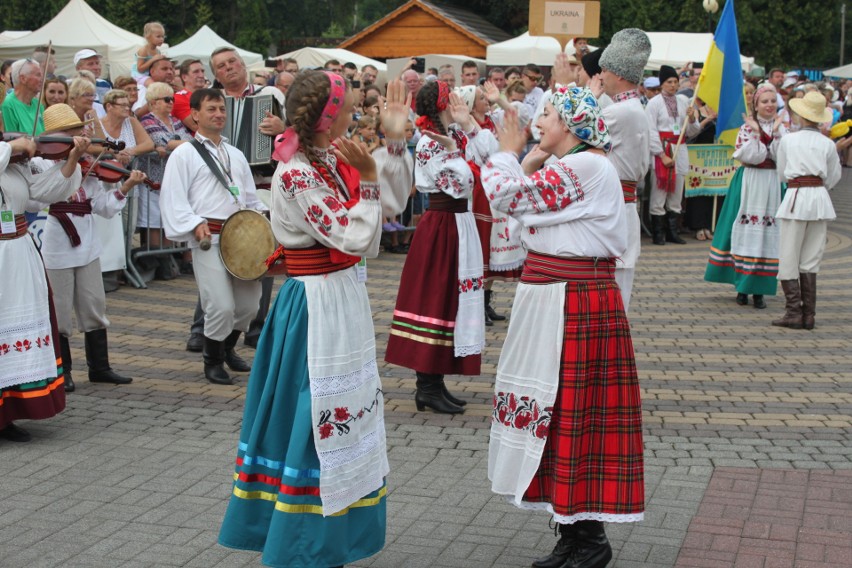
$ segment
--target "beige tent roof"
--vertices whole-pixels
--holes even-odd
[[[20,38],[0,43],[0,59],[16,59],[30,56],[35,47],[47,44],[51,39],[56,52],[57,74],[73,75],[74,71],[73,57],[76,52],[85,48],[93,49],[103,56],[104,72],[108,72],[111,77],[129,73],[135,59],[135,52],[144,45],[145,41],[142,37],[127,31],[113,24],[98,14],[83,0],[70,0],[68,4],[51,20],[42,27]]]
[[[212,79],[213,75],[209,65],[210,56],[213,51],[222,47],[229,47],[234,48],[244,61],[249,70],[256,69],[264,66],[264,60],[261,54],[242,49],[226,41],[207,25],[203,25],[191,36],[182,42],[168,48],[166,52],[169,58],[179,61],[190,58],[199,59],[203,62],[208,78]]]

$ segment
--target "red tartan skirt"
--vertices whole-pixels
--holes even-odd
[[[385,359],[389,363],[431,374],[480,375],[480,354],[458,357],[454,355],[453,333],[458,306],[458,262],[459,238],[454,212],[428,210],[421,219],[414,234],[402,273]]]
[[[640,392],[629,325],[624,312],[620,290],[612,277],[601,278],[602,271],[599,266],[596,278],[567,280],[566,285],[564,331],[558,393],[555,401],[549,433],[539,468],[524,495],[524,501],[550,504],[556,514],[564,517],[579,516],[576,520],[591,519],[610,521],[629,520],[608,517],[612,515],[636,515],[644,511],[643,447]],[[526,267],[539,255],[530,253],[521,282],[541,283],[542,273],[530,275]]]

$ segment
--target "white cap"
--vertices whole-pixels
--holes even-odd
[[[644,88],[652,88],[650,89],[660,88],[660,82],[658,77],[649,77],[645,79],[643,84]]]
[[[796,70],[785,73],[787,74],[784,75],[789,78],[798,78],[799,74],[798,71],[794,71]]]
[[[97,57],[101,57],[95,50],[91,49],[84,49],[77,52],[74,57],[73,61],[75,66],[82,60],[97,56]]]
[[[785,79],[782,85],[782,88],[786,89],[794,85],[798,82],[797,78],[790,77],[786,79]]]

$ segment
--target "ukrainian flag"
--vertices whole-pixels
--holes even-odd
[[[734,12],[734,0],[727,0],[714,36],[714,40],[698,81],[695,95],[700,98],[717,112],[716,138],[723,144],[734,146],[739,128],[743,123],[742,115],[746,113],[746,108],[737,27]]]

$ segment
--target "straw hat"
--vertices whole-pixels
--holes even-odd
[[[52,132],[72,129],[81,127],[93,120],[82,121],[68,104],[54,104],[43,111],[44,132]]]
[[[812,91],[807,93],[803,98],[789,100],[788,104],[794,112],[806,120],[818,124],[830,121],[833,117],[833,112],[826,107],[826,98],[820,93],[816,91]]]

